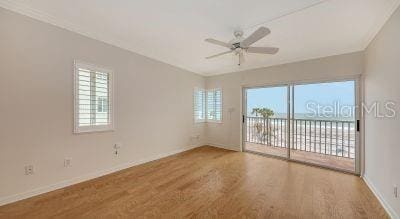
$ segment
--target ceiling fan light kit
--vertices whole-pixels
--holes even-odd
[[[229,49],[228,51],[207,57],[206,59],[214,58],[225,54],[234,53],[238,58],[238,64],[239,66],[245,61],[244,56],[245,52],[249,53],[266,54],[275,55],[279,50],[279,48],[271,47],[251,47],[251,45],[258,41],[266,36],[272,32],[266,27],[260,27],[254,32],[246,38],[243,37],[244,32],[240,30],[234,31],[235,38],[227,43],[215,39],[209,38],[205,40],[206,42],[217,45],[225,47]]]

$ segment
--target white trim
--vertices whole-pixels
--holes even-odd
[[[0,7],[4,8],[11,11],[24,15],[37,20],[43,22],[62,28],[99,41],[122,48],[127,48],[122,41],[110,38],[106,39],[104,35],[89,31],[78,24],[72,23],[66,20],[61,19],[49,14],[39,10],[35,9],[20,2],[12,0],[2,0],[0,3]]]
[[[88,31],[88,29],[79,24],[70,22],[64,19],[62,19],[39,10],[22,3],[15,0],[0,0],[0,7],[29,17],[82,35],[129,51],[164,63],[170,65],[168,61],[169,60],[159,59],[151,55],[144,54],[143,51],[139,52],[132,48],[123,40],[113,37],[107,37],[104,33],[96,31]],[[262,68],[287,64],[328,57],[338,55],[363,51],[366,49],[379,32],[384,25],[399,6],[400,5],[400,1],[394,0],[393,2],[393,6],[384,13],[380,17],[371,28],[362,41],[361,47],[340,52],[327,55],[309,57],[307,58],[297,58],[276,63],[272,65],[268,65],[259,67]],[[233,72],[219,71],[219,73],[209,74],[196,72],[194,69],[189,69],[182,63],[175,63],[172,65],[205,77],[232,73]],[[253,70],[258,68],[249,68],[244,70]],[[242,71],[233,71],[237,73]]]
[[[142,51],[137,51],[137,49],[132,48],[132,46],[127,44],[127,42],[116,37],[110,37],[103,33],[105,32],[94,31],[90,31],[86,28],[79,24],[70,22],[66,20],[34,8],[15,0],[0,0],[0,7],[19,14],[24,15],[31,18],[45,23],[50,24],[55,26],[81,35],[119,48],[133,53],[138,54],[147,58],[161,62],[165,64],[179,68],[197,75],[204,76],[204,74],[197,72],[193,69],[187,67],[182,63],[178,63],[170,64],[169,60],[157,58],[154,55],[148,54]]]
[[[363,180],[373,193],[377,198],[380,203],[381,204],[392,219],[400,219],[400,217],[395,211],[386,201],[383,196],[365,173],[362,178]]]
[[[191,147],[174,150],[173,151],[151,156],[141,160],[133,161],[115,166],[111,168],[99,171],[94,172],[81,176],[70,179],[65,180],[49,185],[48,185],[28,191],[13,195],[5,197],[0,197],[0,206],[18,201],[49,192],[69,186],[96,178],[128,168],[145,163],[163,158],[180,153],[186,151],[199,147],[200,146],[191,146]]]
[[[73,93],[74,101],[73,105],[74,109],[73,108],[74,114],[74,131],[73,129],[74,134],[97,132],[115,131],[115,123],[114,114],[115,110],[114,89],[114,71],[111,69],[102,67],[97,65],[82,61],[78,60],[74,60],[73,83],[74,87],[73,88]],[[101,125],[78,127],[78,108],[79,108],[77,92],[78,86],[77,80],[78,68],[90,69],[91,70],[106,73],[110,76],[108,81],[109,85],[108,89],[109,95],[109,112],[110,110],[109,116],[110,124],[106,125]]]
[[[362,42],[363,42],[362,47],[363,50],[366,50],[371,43],[375,38],[391,17],[392,15],[397,9],[400,5],[400,1],[396,0],[393,1],[393,6],[386,11],[386,12],[382,14],[380,18],[376,19],[375,23],[370,29],[364,38]]]

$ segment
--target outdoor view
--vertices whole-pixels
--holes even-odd
[[[290,123],[290,133],[287,129],[289,125],[288,120],[288,86],[247,89],[246,93],[247,97],[246,141],[245,146],[246,150],[272,155],[284,157],[288,157],[288,149],[290,141],[290,158],[296,160],[341,169],[348,171],[354,172],[355,168],[355,147],[356,143],[355,104],[355,81],[345,81],[343,82],[337,82],[299,85],[290,86],[293,94],[293,109],[290,109],[291,114]]]

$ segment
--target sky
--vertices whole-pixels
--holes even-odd
[[[319,83],[314,84],[298,85],[294,85],[294,101],[295,113],[303,114],[310,113],[310,108],[307,108],[307,103],[309,107],[318,104],[322,106],[333,106],[338,103],[342,106],[354,106],[355,88],[355,81],[345,81],[343,82]],[[247,89],[247,110],[249,115],[253,108],[261,108],[266,107],[271,109],[276,113],[283,114],[287,112],[287,89],[286,85],[281,87],[255,88]]]

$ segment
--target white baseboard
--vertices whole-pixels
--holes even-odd
[[[383,196],[379,191],[368,177],[368,176],[364,174],[362,178],[367,185],[377,198],[386,211],[392,219],[400,219],[399,215],[395,212],[393,208],[386,202]]]
[[[231,147],[226,145],[215,143],[208,143],[207,145],[214,147],[220,148],[228,150],[236,151],[240,151],[239,148],[241,147]]]
[[[104,170],[98,171],[81,176],[66,180],[58,182],[54,184],[45,186],[28,191],[13,195],[4,197],[0,197],[0,206],[18,201],[42,194],[69,186],[99,177],[118,171],[138,165],[166,157],[199,147],[200,146],[192,146],[190,147],[176,150],[156,155],[143,159],[126,163]]]

